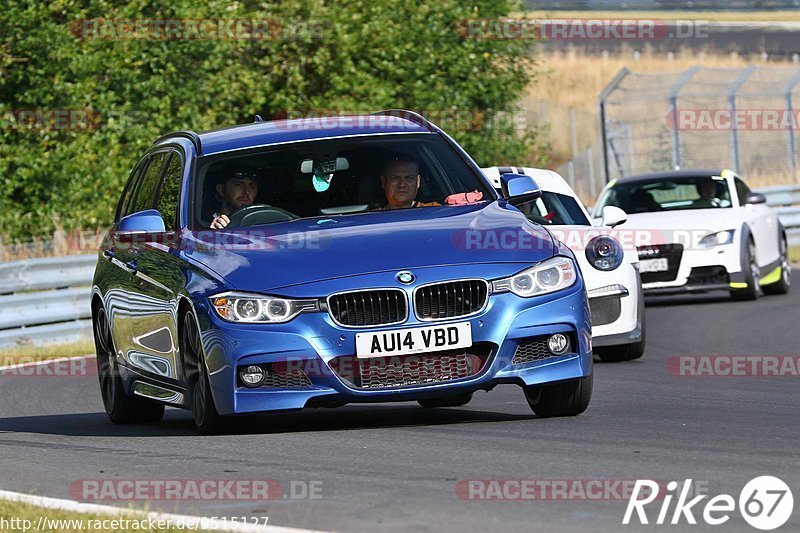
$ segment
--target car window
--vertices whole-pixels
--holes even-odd
[[[154,203],[154,196],[161,177],[165,160],[169,154],[164,152],[152,156],[139,186],[134,202],[134,209],[130,212],[137,212],[153,208]]]
[[[176,218],[182,174],[182,160],[179,154],[172,153],[163,178],[161,181],[157,194],[156,208],[162,216],[164,220],[166,228],[169,229],[176,227]]]
[[[731,207],[731,193],[725,180],[716,176],[696,176],[698,177],[662,178],[650,180],[618,183],[604,195],[595,212],[601,212],[605,206],[616,206],[631,214],[650,212],[721,208]]]
[[[547,191],[543,191],[542,196],[534,201],[517,206],[531,221],[541,225],[566,225],[591,226],[591,223],[575,199],[570,196]]]
[[[432,134],[378,135],[362,137],[299,142],[264,148],[255,153],[207,159],[198,166],[197,178],[192,185],[194,226],[209,227],[215,213],[233,214],[248,205],[246,220],[240,221],[239,227],[290,220],[295,218],[330,217],[360,214],[387,209],[389,193],[380,178],[390,163],[406,169],[410,163],[412,170],[391,178],[401,191],[411,188],[411,207],[422,208],[493,201],[496,197],[485,180],[473,171],[440,136]],[[419,176],[419,188],[414,177],[414,168]]]
[[[139,178],[143,170],[146,166],[147,160],[143,158],[134,168],[126,184],[116,210],[115,222],[118,222],[120,218],[130,213],[128,209],[131,203],[132,198],[137,187]]]
[[[751,191],[747,185],[739,178],[735,178],[735,186],[739,200],[740,204],[744,204],[747,196]]]

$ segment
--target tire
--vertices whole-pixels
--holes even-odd
[[[418,400],[419,405],[424,408],[434,408],[457,407],[465,405],[471,401],[473,394],[471,393],[465,393],[442,398]]]
[[[577,416],[586,410],[591,400],[593,384],[593,373],[589,376],[576,380],[550,385],[524,387],[526,399],[533,412],[538,416],[543,418]]]
[[[644,331],[643,329],[642,338],[639,342],[624,345],[608,346],[595,348],[594,352],[602,362],[611,363],[635,360],[641,358],[644,354],[646,342],[644,336]]]
[[[789,294],[791,287],[791,266],[789,262],[787,242],[785,236],[781,236],[780,247],[780,253],[781,266],[780,281],[762,287],[764,294],[773,295],[778,295]]]
[[[754,242],[750,238],[742,262],[742,268],[745,274],[745,282],[748,286],[743,289],[732,289],[730,292],[732,299],[740,301],[750,301],[757,300],[762,294],[762,289],[760,283],[760,270],[756,262],[755,247]]]
[[[196,427],[201,434],[215,434],[229,430],[232,426],[227,418],[220,415],[216,409],[211,391],[210,382],[206,368],[204,354],[194,313],[190,311],[184,315],[183,325],[181,333],[181,351],[184,355],[184,366],[186,374],[191,410]]]
[[[98,375],[101,393],[106,414],[114,424],[153,423],[159,422],[163,418],[165,405],[126,394],[120,374],[106,313],[102,307],[98,305],[93,323],[93,328],[97,359]]]

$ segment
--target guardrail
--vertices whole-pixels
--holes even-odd
[[[791,247],[796,246],[800,246],[800,185],[793,185],[791,186],[774,186],[757,189],[757,192],[767,195],[767,204],[775,209],[779,216],[779,218],[787,233],[788,245]]]
[[[97,258],[95,254],[16,261],[0,264],[0,348],[6,349],[10,347],[29,344],[39,345],[70,342],[91,337],[90,285]],[[767,187],[756,190],[767,196],[768,204],[776,210],[783,225],[786,229],[790,246],[800,246],[800,185]]]
[[[88,255],[34,259],[0,263],[0,348],[7,349],[17,346],[68,343],[91,337],[90,286],[97,257],[94,253]]]

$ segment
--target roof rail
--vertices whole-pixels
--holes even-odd
[[[189,139],[193,144],[197,152],[197,156],[202,156],[202,147],[201,140],[199,136],[196,132],[188,130],[183,130],[185,131],[180,131],[169,133],[165,135],[161,136],[154,141],[153,145],[171,138],[177,137]]]
[[[370,115],[377,116],[389,116],[406,119],[424,127],[431,132],[435,132],[434,126],[420,114],[413,111],[401,109],[388,109],[375,112]]]

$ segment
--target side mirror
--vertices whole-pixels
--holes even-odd
[[[503,195],[511,205],[518,205],[538,199],[542,194],[541,190],[534,180],[530,176],[519,174],[507,173],[501,175],[501,183]]]
[[[135,234],[162,233],[166,232],[165,224],[161,215],[157,210],[153,209],[133,213],[120,219],[117,235]]]
[[[605,206],[602,211],[601,225],[613,228],[626,222],[628,218],[627,213],[619,207],[613,206]]]
[[[744,204],[763,204],[767,202],[767,198],[764,194],[755,192],[749,192],[746,196],[744,200]]]

